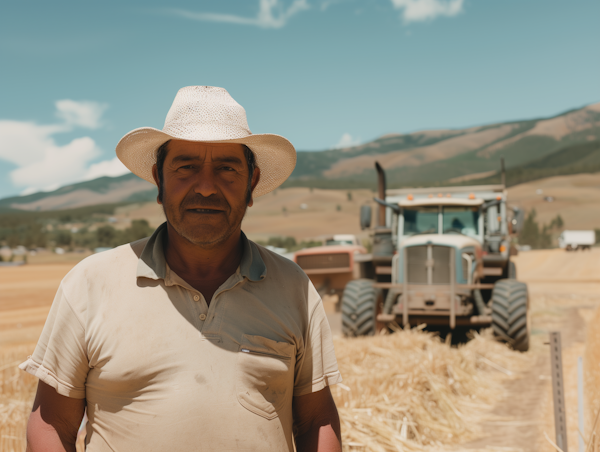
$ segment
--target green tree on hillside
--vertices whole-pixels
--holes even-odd
[[[561,216],[557,215],[548,225],[544,224],[541,227],[536,219],[537,215],[536,209],[532,209],[528,214],[518,237],[520,245],[528,245],[535,249],[544,249],[553,248],[553,242],[561,229],[565,226]]]
[[[537,214],[535,209],[532,209],[528,214],[523,224],[523,226],[519,234],[519,244],[524,245],[528,245],[533,248],[537,248],[539,233],[540,233],[539,228],[538,222],[536,220],[536,216]]]
[[[110,225],[107,225],[100,227],[96,230],[97,244],[98,247],[112,247],[117,246],[121,244],[118,238],[118,231]]]
[[[559,213],[557,215],[550,223],[549,228],[552,229],[556,229],[560,230],[564,227],[564,223],[562,218]]]
[[[147,220],[144,219],[132,220],[131,226],[124,231],[125,235],[125,241],[124,243],[136,241],[149,236],[155,231],[150,226]]]
[[[72,241],[72,235],[70,231],[65,229],[60,229],[56,231],[54,239],[56,243],[57,246],[62,247],[67,247],[71,245]]]

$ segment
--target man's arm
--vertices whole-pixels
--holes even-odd
[[[331,394],[329,386],[317,392],[293,398],[293,412],[295,439],[298,452],[341,452],[341,433],[340,422],[336,406]]]
[[[39,381],[32,411],[27,426],[27,447],[26,452],[76,452],[76,447],[77,433],[84,414],[85,406],[85,399],[78,399],[66,397],[58,394],[54,388],[41,381]]]

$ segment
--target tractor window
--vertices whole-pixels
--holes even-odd
[[[404,235],[427,234],[434,234],[438,233],[438,207],[424,207],[417,209],[403,208],[404,224]]]
[[[443,234],[453,233],[457,233],[473,237],[477,237],[479,232],[478,229],[479,209],[476,207],[443,207]]]

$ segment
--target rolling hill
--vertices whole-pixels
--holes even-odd
[[[568,146],[560,149],[543,157],[532,161],[520,166],[508,168],[506,172],[506,186],[511,186],[554,176],[579,174],[600,172],[600,141],[591,141],[586,143]],[[469,177],[469,184],[486,184],[498,182],[500,175],[500,171],[494,171],[487,174],[474,174]]]
[[[600,140],[600,102],[582,108],[566,112],[551,118],[510,122],[458,130],[446,130],[426,131],[403,135],[388,135],[366,144],[350,148],[315,152],[299,153],[297,166],[287,185],[342,187],[349,184],[372,187],[374,182],[373,162],[378,160],[388,172],[388,185],[392,187],[435,184],[475,174],[488,173],[498,170],[501,156],[505,159],[508,168],[518,167],[543,158],[555,152],[572,146]]]
[[[379,161],[386,170],[389,187],[484,183],[496,183],[499,179],[499,160],[504,157],[507,168],[507,185],[558,175],[600,171],[600,102],[547,118],[508,122],[455,130],[429,130],[406,134],[387,135],[368,143],[348,148],[309,152],[298,152],[297,166],[284,187],[343,188],[375,188],[374,162]],[[131,174],[114,178],[106,177],[61,187],[57,190],[7,198],[0,200],[0,211],[21,210],[35,211],[69,209],[90,205],[150,201],[156,198],[156,187]]]
[[[117,177],[103,177],[89,181],[68,185],[49,192],[40,192],[24,196],[18,196],[0,199],[0,211],[21,210],[27,210],[31,211],[71,209],[90,205],[148,201],[155,199],[156,195],[156,187],[131,173]]]

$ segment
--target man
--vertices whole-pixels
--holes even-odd
[[[167,221],[149,238],[86,258],[63,279],[34,354],[20,367],[41,379],[27,429],[28,451],[72,451],[83,414],[87,407],[87,451],[293,451],[294,441],[299,451],[341,451],[339,417],[328,386],[341,381],[333,350],[331,335],[320,299],[307,277],[295,264],[249,241],[241,231],[242,219],[253,198],[272,191],[288,177],[295,165],[295,149],[285,138],[271,134],[252,135],[248,129],[245,112],[222,88],[195,86],[179,90],[161,131],[149,128],[136,129],[121,139],[116,154],[133,173],[156,184]]]

